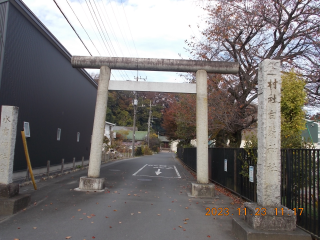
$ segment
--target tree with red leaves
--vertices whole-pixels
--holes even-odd
[[[209,95],[215,101],[209,101],[209,111],[215,111],[215,115],[209,114],[209,122],[221,128],[216,135],[216,139],[223,138],[228,138],[234,146],[239,146],[241,138],[241,131],[257,121],[256,114],[257,109],[254,104],[258,96],[257,81],[258,64],[265,59],[277,59],[281,60],[283,70],[288,71],[293,68],[300,72],[307,81],[306,88],[311,104],[320,100],[320,24],[320,0],[236,0],[232,1],[228,0],[212,1],[208,0],[206,8],[208,15],[206,20],[207,26],[202,32],[202,39],[193,38],[187,42],[189,51],[193,59],[216,61],[227,61],[238,62],[240,66],[239,73],[235,75],[210,75],[209,80],[214,84]]]

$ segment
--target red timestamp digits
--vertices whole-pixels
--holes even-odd
[[[206,216],[210,216],[210,215],[214,216],[218,215],[216,216],[228,216],[229,214],[229,208],[206,208]]]

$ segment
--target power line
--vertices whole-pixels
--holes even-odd
[[[101,17],[101,15],[99,9],[98,9],[96,4],[94,0],[93,2],[95,6],[99,17],[101,21],[103,27],[106,33],[108,38],[109,38],[110,44],[114,51],[115,55],[116,57],[117,55],[116,51],[113,45],[109,35],[107,31],[104,23]],[[129,78],[126,72],[124,71],[123,71],[125,76],[126,76],[129,81]],[[101,26],[102,32],[103,30]],[[104,33],[103,31],[103,34],[105,37]],[[106,42],[107,40],[105,36]],[[90,1],[92,0],[88,0]]]
[[[106,45],[104,40],[99,29],[100,26],[100,28],[102,31],[103,33],[103,31],[97,18],[97,23],[92,13],[93,10],[95,16],[96,14],[93,8],[90,0],[88,0],[90,4],[92,9],[92,12],[91,10],[87,1],[87,0],[85,0],[86,3],[91,15],[92,19],[93,19],[99,34],[105,47],[107,50],[109,55],[111,56],[112,54],[111,48],[110,47],[107,41],[108,48]],[[119,72],[120,76],[125,80],[125,79],[121,73],[122,72]],[[110,52],[109,51],[108,46],[110,48]],[[98,21],[98,25],[97,24]],[[97,26],[99,25],[99,27]],[[111,52],[111,55],[110,53]]]
[[[82,24],[78,17],[74,11],[72,7],[69,3],[68,0],[66,0],[66,1],[74,14],[82,27],[86,33],[93,45],[96,49],[99,54],[100,55],[101,55],[97,48],[93,42],[89,35]]]
[[[98,27],[96,22],[95,18],[94,18],[90,8],[87,2],[87,0],[85,0],[86,3],[92,18],[93,19],[99,34],[105,47],[106,48],[109,55],[111,55],[109,52],[109,50],[105,44],[105,43]]]
[[[117,24],[118,25],[118,29],[119,29],[123,39],[124,39],[124,41],[130,56],[133,57],[135,56],[131,53],[126,41],[125,42],[125,38],[123,34],[121,29],[122,29],[119,24],[115,13],[112,5],[112,1],[109,0],[109,3],[111,7],[113,13]]]
[[[134,40],[132,34],[128,20],[126,14],[122,1],[121,3],[123,10],[126,20],[129,30],[132,40],[133,44],[137,54],[137,57],[139,57],[139,55],[136,48]]]
[[[70,22],[62,10],[59,6],[57,2],[54,0],[53,0],[58,8],[69,24],[76,34],[80,40],[91,56],[93,55],[91,53],[85,44],[82,40],[79,35]]]
[[[120,51],[123,56],[125,56],[125,55],[120,46],[121,46],[120,41],[121,40],[118,40],[117,34],[115,32],[113,28],[112,23],[109,18],[108,15],[108,13],[105,7],[105,3],[102,1],[101,0],[102,8],[102,15],[105,16],[106,22],[109,22],[110,27],[111,31],[111,33],[116,41],[116,42],[118,45]],[[126,48],[127,47],[125,39],[123,38]],[[134,76],[130,70],[131,75],[134,77]],[[116,16],[114,19],[117,21],[117,20]],[[129,53],[130,56],[130,51],[128,51]],[[121,32],[121,28],[119,28],[120,30]],[[112,9],[112,6],[111,7]]]

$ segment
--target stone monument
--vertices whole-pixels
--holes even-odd
[[[0,142],[0,215],[8,215],[13,214],[18,211],[28,206],[30,202],[30,195],[25,194],[23,195],[19,195],[19,184],[15,183],[12,183],[13,167],[15,146],[16,140],[17,131],[18,113],[19,108],[14,106],[2,106],[1,109]]]
[[[296,228],[296,216],[293,210],[291,210],[281,205],[281,133],[281,71],[280,60],[272,60],[266,59],[259,65],[258,78],[258,150],[257,173],[257,203],[251,202],[245,203],[246,213],[243,221],[233,218],[233,230],[240,239],[270,239],[274,240],[279,239],[311,239],[311,236]]]

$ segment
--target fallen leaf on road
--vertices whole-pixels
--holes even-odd
[[[134,213],[131,213],[131,215],[134,215]]]
[[[37,229],[37,227],[33,227],[33,229]]]
[[[128,194],[129,197],[131,194]]]
[[[95,214],[91,214],[91,216],[97,216]]]
[[[112,228],[112,226],[109,226],[109,228]]]
[[[19,240],[21,239],[16,238],[13,240]]]
[[[83,220],[83,218],[80,218],[80,220]]]
[[[188,209],[188,207],[185,207],[185,209]]]
[[[176,228],[173,228],[173,230],[176,230]]]
[[[86,215],[86,213],[83,213],[83,215]]]
[[[64,239],[70,239],[71,237],[72,236],[68,236]]]
[[[137,212],[140,214],[141,214],[141,212]]]
[[[158,214],[159,217],[161,214]]]
[[[91,218],[91,216],[87,216],[87,218]]]
[[[209,238],[210,238],[210,235],[206,236]]]
[[[184,222],[184,224],[187,224],[187,222]]]
[[[78,211],[81,211],[81,209],[78,209]]]
[[[189,218],[186,218],[185,221],[189,220]]]
[[[96,237],[92,236],[93,239],[96,239],[94,238]]]
[[[122,222],[119,222],[120,225]]]
[[[179,226],[179,228],[182,228],[182,226]]]
[[[106,215],[105,218],[108,218]]]
[[[116,211],[118,210],[114,210],[112,211]]]

